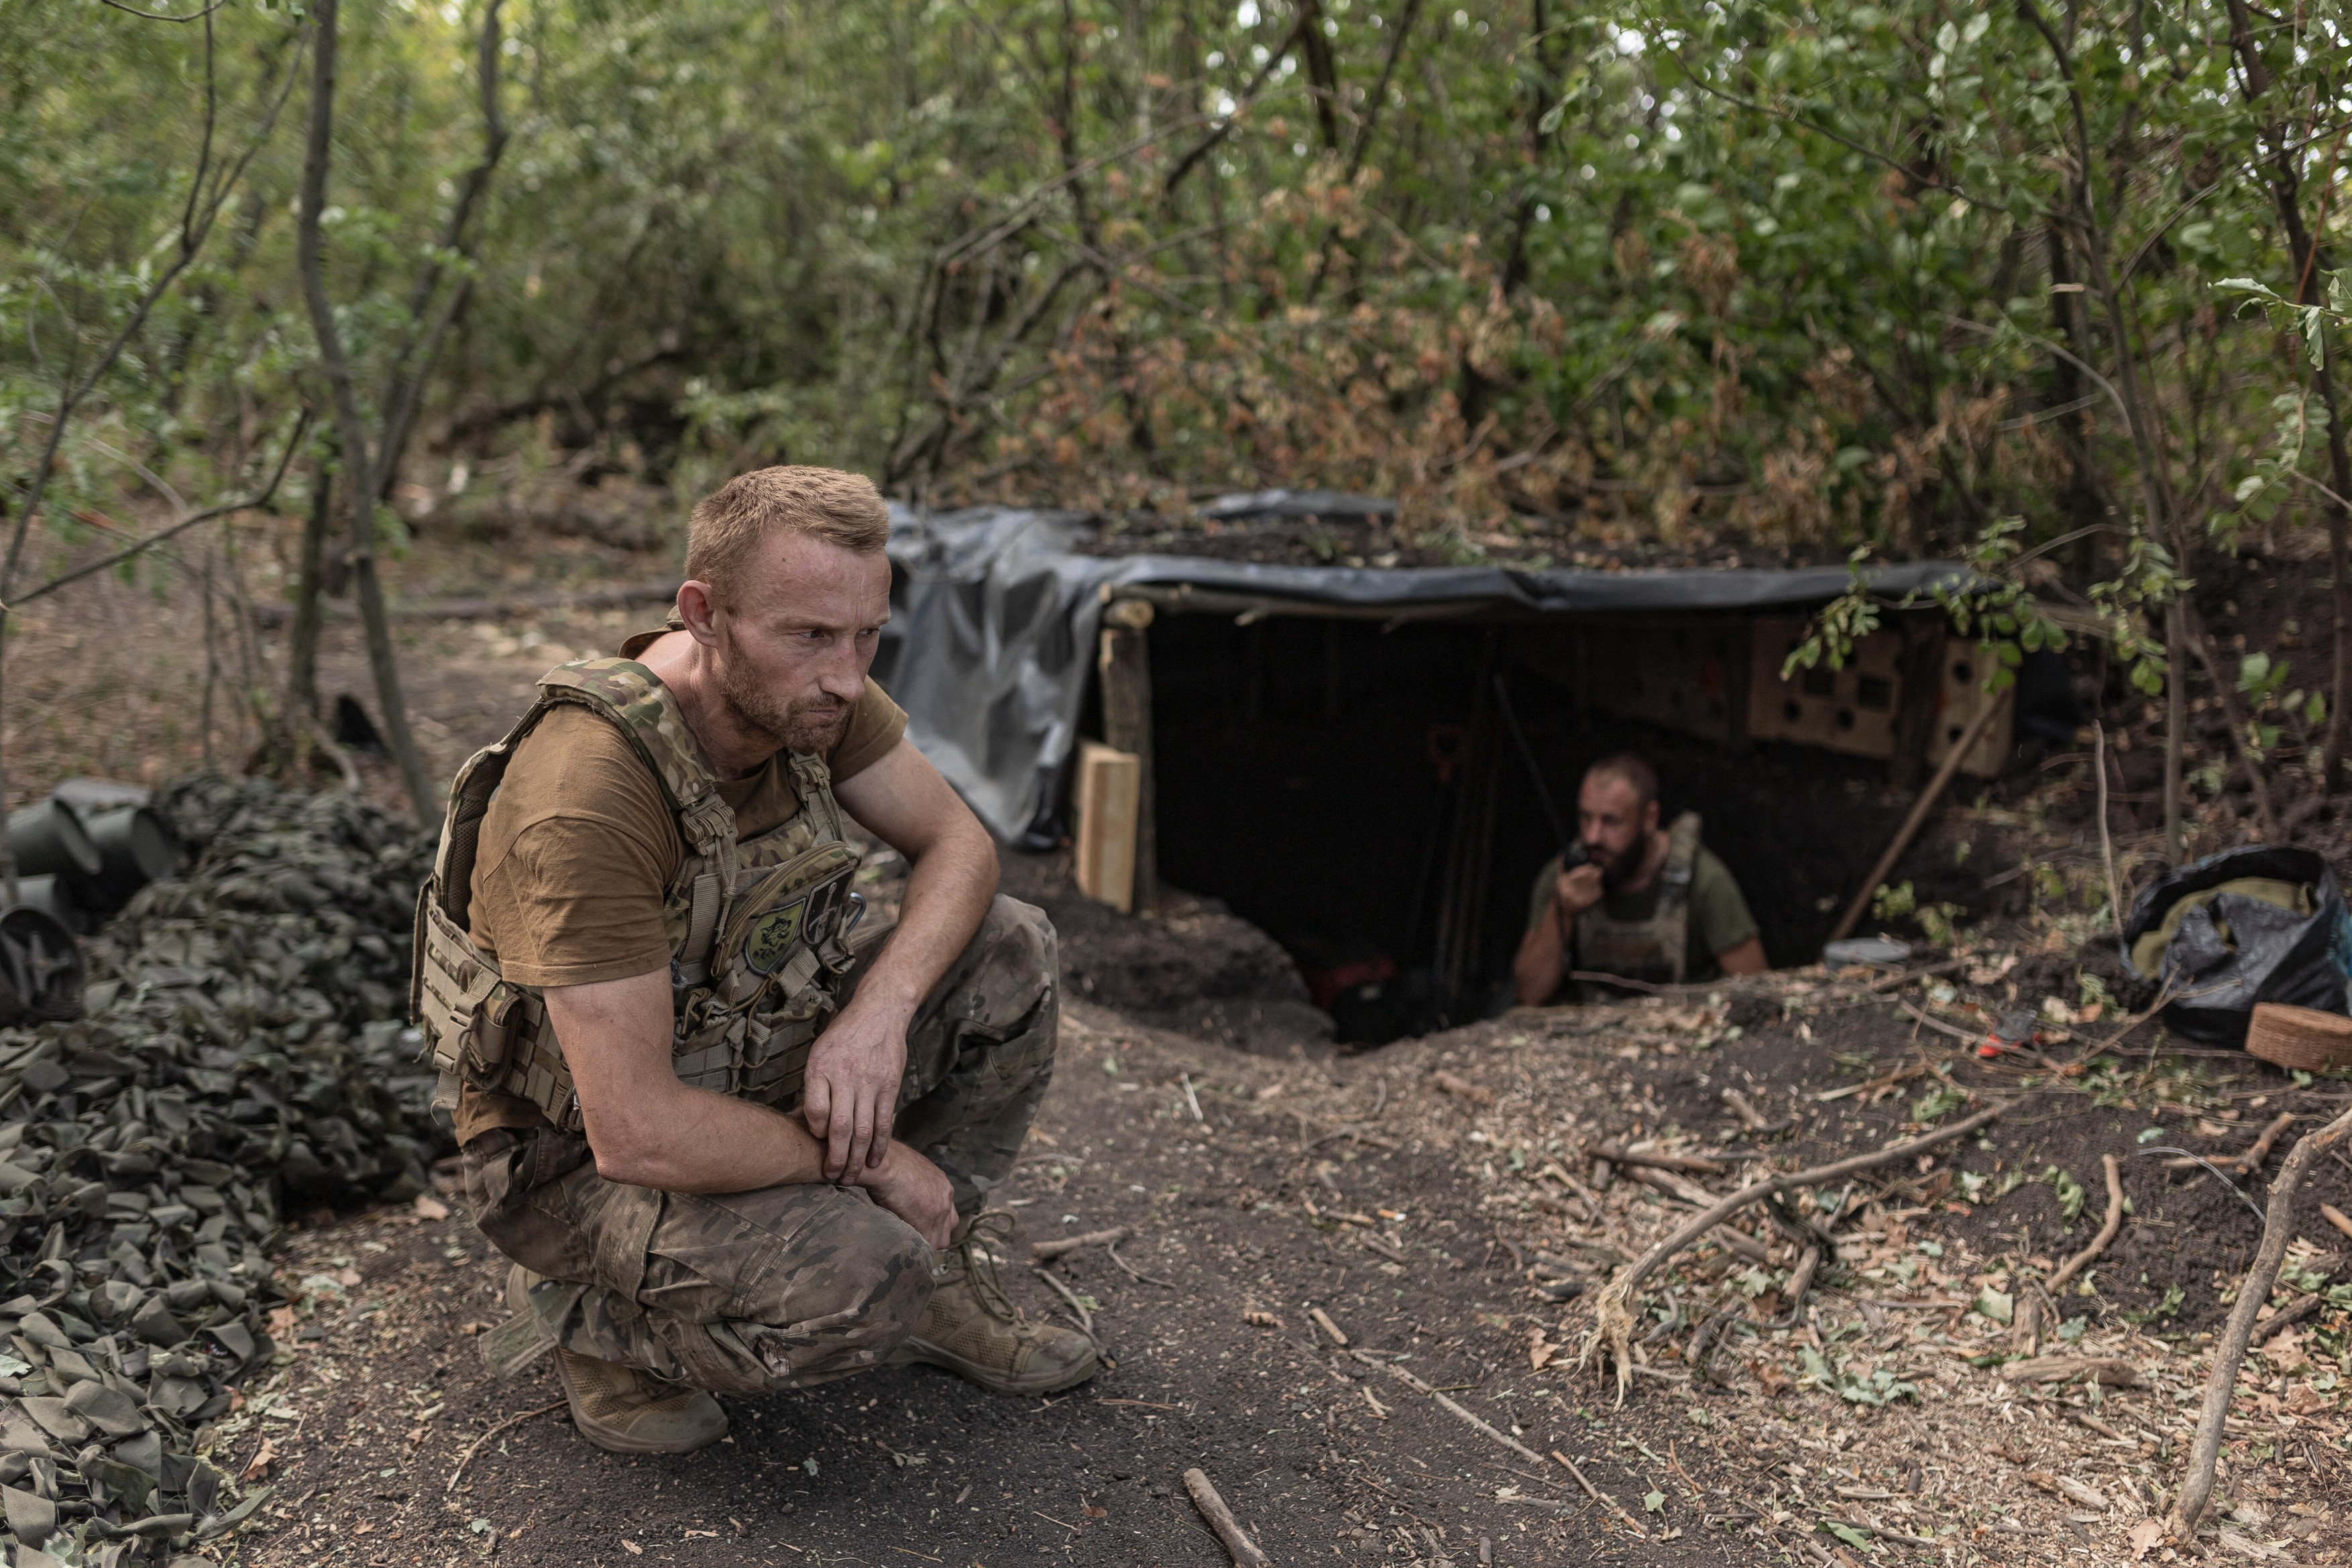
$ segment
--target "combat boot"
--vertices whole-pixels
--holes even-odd
[[[1001,1242],[1010,1216],[998,1212],[976,1217],[960,1227],[949,1249],[937,1255],[934,1294],[915,1328],[892,1356],[892,1364],[921,1363],[943,1367],[992,1392],[1037,1396],[1066,1389],[1094,1375],[1099,1367],[1097,1347],[1088,1336],[1066,1328],[1028,1321],[1005,1293],[996,1272],[995,1258],[980,1232],[985,1227]]]
[[[608,1451],[636,1454],[688,1453],[718,1442],[728,1431],[728,1419],[712,1395],[628,1366],[591,1357],[559,1346],[554,1350],[558,1375],[577,1429],[591,1443]],[[510,1268],[508,1283],[509,1305],[519,1313],[530,1311],[530,1289],[542,1279],[517,1264]]]

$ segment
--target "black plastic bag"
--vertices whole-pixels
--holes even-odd
[[[2315,851],[2258,845],[2215,855],[2168,873],[2136,898],[2123,933],[2126,963],[2137,977],[2166,984],[2176,998],[2164,1010],[2168,1025],[2189,1038],[2231,1045],[2242,1043],[2256,1004],[2279,1003],[2347,1015],[2347,978],[2352,978],[2352,917],[2326,862]]]

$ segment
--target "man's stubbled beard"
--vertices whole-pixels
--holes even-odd
[[[782,700],[757,679],[736,647],[732,636],[722,634],[726,654],[719,684],[720,695],[736,721],[747,728],[775,742],[781,749],[798,753],[828,753],[843,738],[853,707],[821,696],[792,701]]]
[[[1649,845],[1646,834],[1637,835],[1633,844],[1622,853],[1612,853],[1601,847],[1588,847],[1588,856],[1600,866],[1604,891],[1612,893],[1620,891],[1636,875],[1646,859]]]

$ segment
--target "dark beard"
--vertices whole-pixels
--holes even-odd
[[[736,721],[748,729],[776,742],[780,749],[798,753],[827,754],[842,741],[853,707],[824,698],[782,703],[764,687],[748,678],[748,668],[738,659],[730,658],[724,666],[719,685],[720,697]]]
[[[1635,875],[1645,859],[1648,845],[1638,840],[1633,851],[1613,858],[1601,866],[1601,879],[1605,894],[1622,891],[1625,884]]]

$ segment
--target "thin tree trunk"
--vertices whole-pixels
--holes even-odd
[[[325,285],[320,226],[331,156],[339,0],[314,0],[310,8],[317,30],[310,109],[301,178],[298,262],[306,303],[333,401],[350,518],[350,553],[354,595],[365,629],[368,654],[378,699],[381,723],[417,821],[429,827],[436,813],[437,793],[430,787],[408,721],[376,563],[374,538],[375,493],[366,429],[352,375]]]
[[[207,543],[201,577],[203,605],[203,633],[205,660],[201,721],[202,738],[201,753],[203,769],[207,774],[217,771],[215,743],[215,699],[220,676],[214,588],[215,550]]]
[[[2187,710],[2184,686],[2188,658],[2182,609],[2177,596],[2166,608],[2167,673],[2166,678],[2167,713],[2163,783],[2163,801],[2168,859],[2176,868],[2185,859],[2185,839],[2182,815],[2182,770]]]
[[[323,463],[317,466],[310,510],[302,534],[294,606],[289,637],[289,664],[285,704],[294,734],[308,730],[302,720],[316,716],[320,709],[317,682],[317,654],[323,616],[323,578],[326,541],[331,517],[331,475]]]

